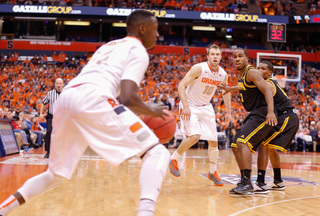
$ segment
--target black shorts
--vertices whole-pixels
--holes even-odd
[[[255,151],[265,138],[269,135],[273,128],[273,126],[266,124],[266,117],[268,112],[268,108],[266,107],[260,107],[250,112],[248,116],[245,119],[242,126],[238,129],[236,134],[231,145],[231,147],[237,148],[237,142],[240,142],[248,145],[248,146],[253,154]]]
[[[270,133],[265,139],[262,143],[264,145],[268,145],[268,147],[276,149],[285,152],[287,152],[287,150],[290,146],[292,142],[299,127],[299,119],[297,115],[292,111],[294,110],[290,110],[278,116],[278,125],[274,127],[272,131]]]

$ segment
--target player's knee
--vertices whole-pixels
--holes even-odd
[[[268,146],[266,145],[261,144],[258,149],[260,150],[258,151],[268,151]]]
[[[53,184],[53,186],[57,186],[63,182],[65,179],[66,181],[66,178],[53,172],[53,171],[49,169],[45,172],[47,172],[48,176]]]
[[[267,148],[268,152],[269,155],[272,156],[279,154],[278,153],[276,149],[271,148]]]
[[[218,149],[218,142],[216,141],[208,141],[209,146],[210,148],[214,148]]]
[[[189,137],[189,139],[193,140],[191,141],[195,143],[198,142],[201,136],[200,134],[196,134]]]
[[[170,154],[169,151],[161,144],[159,144],[157,145],[152,148],[148,150],[143,158],[144,159],[148,156],[154,156],[152,155],[160,156],[164,158],[168,158],[168,162],[170,158]]]
[[[236,147],[232,147],[232,151],[234,154],[238,153],[239,149]]]
[[[166,170],[169,164],[170,160],[170,153],[162,144],[158,144],[146,152],[146,153],[143,158],[144,162],[145,161],[149,159],[157,162],[157,169],[161,170],[164,176],[166,174]]]
[[[247,144],[240,142],[235,143],[237,144],[238,150],[246,147],[244,146],[247,146]]]

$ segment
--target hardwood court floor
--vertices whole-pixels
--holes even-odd
[[[239,179],[237,166],[231,150],[221,150],[218,162],[218,170],[225,183],[224,187],[217,187],[210,181],[204,177],[209,168],[207,150],[190,149],[180,160],[181,178],[174,177],[168,172],[159,197],[155,214],[157,216],[203,216],[270,215],[292,216],[299,215],[320,215],[320,153],[295,153],[281,154],[282,164],[282,175],[287,187],[284,191],[272,191],[267,195],[240,196],[229,194],[229,190],[234,187]],[[88,149],[80,161],[71,181],[66,181],[60,186],[38,197],[12,212],[9,216],[135,216],[138,205],[139,195],[139,188],[138,179],[141,162],[138,158],[133,158],[116,167],[112,166]],[[48,161],[43,158],[44,153],[42,149],[37,149],[30,153],[10,156],[0,159],[0,185],[1,189],[0,198],[1,202],[14,192],[29,178],[46,170]],[[270,163],[267,172],[267,182],[272,181],[273,172]],[[255,179],[256,171],[256,162],[253,164],[253,179]],[[256,161],[256,155],[254,155],[254,161]]]

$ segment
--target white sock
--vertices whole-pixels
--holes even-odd
[[[210,147],[209,145],[208,150],[208,152],[210,164],[210,173],[214,174],[214,173],[217,169],[217,162],[219,154],[219,152],[218,147]]]
[[[156,202],[160,192],[161,186],[166,174],[170,159],[170,154],[166,148],[163,145],[159,144],[154,147],[147,152],[143,158],[143,162],[141,168],[139,181],[140,183],[140,200],[138,212],[152,212],[152,214],[148,214],[152,216],[154,211]]]
[[[140,199],[139,205],[138,212],[137,216],[152,216],[154,215],[155,205],[156,204],[153,200],[147,199],[142,199],[141,201]]]
[[[17,207],[21,206],[20,205],[20,204],[16,197],[12,195],[11,195],[8,199],[3,202],[0,207],[0,214],[2,215],[6,215],[10,212]]]
[[[171,155],[171,160],[177,160],[178,161],[181,155],[176,151]]]

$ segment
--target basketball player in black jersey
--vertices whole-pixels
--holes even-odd
[[[247,111],[250,112],[244,121],[242,127],[237,132],[231,145],[232,149],[241,172],[241,179],[236,188],[231,189],[230,193],[235,193],[247,195],[251,195],[254,194],[254,189],[251,183],[252,154],[257,148],[263,140],[271,131],[276,124],[277,126],[277,117],[274,108],[274,103],[271,90],[259,71],[250,65],[248,63],[247,51],[241,48],[236,48],[233,53],[233,61],[239,74],[238,79],[238,86],[230,87],[222,84],[221,88],[227,92],[239,90],[242,104]]]
[[[291,144],[297,131],[299,127],[299,119],[297,115],[293,112],[294,108],[291,101],[276,81],[272,80],[273,66],[270,62],[264,61],[259,64],[258,68],[260,71],[263,77],[267,82],[269,87],[272,92],[274,101],[274,106],[278,114],[278,125],[275,126],[259,147],[258,162],[258,174],[257,183],[256,183],[259,187],[255,189],[255,193],[264,193],[267,189],[276,190],[284,190],[285,186],[281,177],[280,162],[280,158],[277,150],[287,152],[287,150]],[[268,153],[273,167],[274,173],[274,181],[270,183],[272,184],[266,185],[264,181],[265,179],[265,174],[268,162]]]

